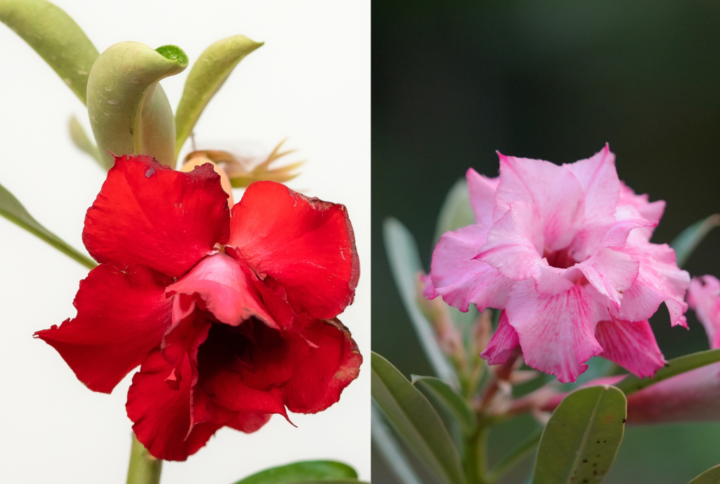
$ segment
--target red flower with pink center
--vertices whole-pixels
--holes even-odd
[[[305,197],[275,182],[254,182],[230,211],[219,177],[208,163],[188,173],[174,171],[145,156],[118,157],[86,218],[82,241],[99,264],[80,285],[74,304],[78,311],[76,318],[35,334],[57,350],[79,378],[90,390],[108,393],[135,367],[142,366],[133,378],[126,406],[137,437],[157,459],[184,460],[202,447],[223,425],[245,432],[257,431],[275,414],[320,412],[339,400],[342,390],[357,377],[362,358],[348,330],[335,317],[352,303],[359,276],[359,262],[346,207]]]

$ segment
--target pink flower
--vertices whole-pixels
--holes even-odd
[[[549,162],[500,155],[500,176],[492,180],[469,169],[467,175],[471,202],[476,218],[476,224],[443,235],[433,253],[430,280],[424,295],[431,298],[441,296],[449,304],[465,312],[471,302],[480,310],[490,307],[503,310],[498,330],[482,356],[492,364],[504,363],[515,347],[520,346],[527,365],[554,375],[562,382],[574,381],[587,368],[586,361],[600,355],[623,366],[639,376],[650,376],[665,363],[647,321],[664,301],[669,311],[672,324],[686,326],[684,295],[689,283],[689,275],[676,266],[674,252],[669,246],[649,243],[649,239],[664,210],[664,201],[649,203],[646,195],[637,195],[618,179],[612,154],[607,146],[591,158],[559,166]]]

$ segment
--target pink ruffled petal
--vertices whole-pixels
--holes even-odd
[[[166,293],[170,296],[177,294],[182,294],[190,296],[197,295],[199,308],[210,311],[218,321],[234,326],[238,326],[244,321],[252,317],[260,319],[268,326],[278,328],[277,324],[264,306],[260,295],[252,282],[253,275],[248,268],[247,273],[241,269],[242,260],[238,261],[223,253],[219,253],[204,258],[187,274],[178,281],[168,287]]]
[[[514,328],[510,325],[505,311],[502,311],[499,320],[497,329],[484,351],[480,355],[483,359],[487,360],[490,365],[496,365],[506,363],[511,356],[513,352],[520,344],[518,335]]]
[[[601,295],[606,296],[618,309],[621,303],[624,291],[631,287],[637,278],[639,271],[639,263],[623,252],[610,249],[602,249],[593,256],[576,266]]]
[[[589,159],[581,160],[571,164],[562,165],[573,174],[580,184],[585,194],[585,213],[584,224],[592,224],[602,220],[606,217],[613,215],[622,185],[618,178],[615,166],[615,157],[607,144],[602,150]]]
[[[466,176],[468,184],[470,203],[474,212],[477,225],[487,229],[492,225],[493,219],[493,213],[495,205],[495,195],[500,178],[488,178],[477,173],[474,169],[470,168],[467,172]]]
[[[674,251],[667,244],[660,245],[644,242],[640,244],[630,242],[623,248],[623,252],[629,255],[640,263],[638,276],[634,283],[623,295],[623,300],[619,311],[612,309],[613,315],[618,319],[634,321],[648,320],[658,310],[660,303],[665,302],[670,314],[672,325],[687,325],[684,315],[687,309],[687,305],[684,301],[686,289],[691,281],[687,272],[679,269],[676,264]]]
[[[526,203],[535,210],[535,215],[540,225],[541,233],[544,237],[544,247],[552,251],[563,249],[567,247],[581,228],[584,212],[584,195],[581,185],[572,173],[567,169],[546,161],[511,157],[500,154],[500,180],[496,194],[495,222],[513,204],[520,202]]]
[[[537,294],[534,281],[524,281],[515,284],[509,294],[506,309],[509,322],[517,331],[525,362],[531,367],[556,376],[560,382],[572,382],[587,369],[586,361],[602,353],[603,349],[596,340],[594,334],[599,312],[595,302],[591,296],[587,294],[582,286],[576,285],[566,292],[554,296]]]
[[[704,327],[710,343],[710,347],[714,349],[720,347],[720,312],[720,281],[712,275],[706,275],[699,278],[693,278],[690,284],[688,294],[687,300],[691,308],[695,311],[698,318]]]
[[[162,165],[149,156],[123,156],[116,159],[98,196],[86,214],[83,241],[90,254],[101,263],[111,262],[119,264],[142,264],[173,277],[180,277],[202,257],[211,251],[216,243],[225,243],[229,232],[229,210],[227,206],[227,195],[221,187],[220,178],[209,164],[200,166],[188,173],[179,172]]]
[[[171,301],[165,297],[164,287],[170,280],[146,267],[130,265],[119,268],[111,264],[102,264],[91,271],[86,279],[81,282],[74,304],[78,311],[77,318],[66,320],[60,327],[54,326],[49,330],[38,331],[35,335],[55,348],[75,373],[78,379],[94,391],[110,393],[120,380],[134,368],[140,365],[149,351],[159,344],[164,334],[171,324]]]
[[[603,349],[601,356],[622,366],[641,378],[653,376],[657,370],[663,367],[666,362],[658,346],[648,320],[634,322],[612,319],[599,322],[596,328],[595,336]]]
[[[512,281],[501,275],[496,269],[484,262],[474,259],[485,240],[485,232],[480,225],[472,225],[453,232],[449,232],[443,235],[437,245],[433,254],[430,278],[432,282],[431,290],[426,286],[426,297],[442,296],[444,301],[464,312],[468,310],[469,304],[473,303],[481,310],[487,307],[503,308]]]
[[[480,252],[475,258],[495,268],[505,277],[515,281],[528,279],[537,275],[537,266],[540,261],[543,244],[543,238],[540,229],[538,217],[531,206],[523,202],[515,202],[508,209],[489,231],[485,243],[482,247]]]

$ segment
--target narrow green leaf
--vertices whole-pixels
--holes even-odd
[[[699,475],[687,484],[720,484],[720,465],[711,468]]]
[[[430,323],[420,310],[417,303],[416,277],[423,271],[415,241],[407,229],[396,219],[390,218],[385,221],[383,229],[385,246],[394,279],[401,297],[423,348],[438,377],[445,381],[450,383],[452,387],[459,388],[457,377],[452,367],[442,352],[436,339],[434,331]]]
[[[657,371],[653,377],[641,379],[634,375],[629,375],[615,385],[618,388],[627,396],[633,393],[672,377],[720,361],[720,349],[713,349],[694,353],[689,355],[685,355],[668,361],[664,367]]]
[[[475,412],[467,401],[446,383],[435,377],[420,376],[412,375],[412,383],[425,392],[432,395],[434,399],[455,417],[466,433],[471,433],[477,424],[477,418]]]
[[[534,473],[533,484],[576,484],[586,482],[599,483],[608,472],[614,460],[623,437],[627,403],[625,396],[616,388],[609,386],[594,386],[577,390],[569,394],[556,409],[543,432],[539,446]]]
[[[459,179],[452,187],[448,193],[441,208],[436,227],[434,242],[436,244],[444,233],[462,228],[475,223],[475,217],[469,199],[468,185],[466,179]]]
[[[176,153],[179,153],[185,141],[192,131],[195,125],[206,106],[215,94],[222,86],[238,63],[246,56],[263,45],[244,36],[238,35],[221,40],[208,47],[200,56],[188,75],[183,94],[177,109],[176,118],[177,132],[175,146]]]
[[[331,480],[318,480],[304,481],[306,480],[301,481],[293,482],[293,484],[346,484],[350,483],[359,484],[371,484],[363,481],[359,481],[355,479],[335,479]]]
[[[159,82],[162,79],[182,72],[187,65],[187,56],[177,46],[163,46],[157,51],[145,45],[134,42],[122,42],[112,46],[102,53],[91,69],[88,85],[88,111],[94,135],[104,162],[108,167],[113,165],[112,153],[117,155],[132,154],[146,154],[154,156],[158,161],[168,166],[175,167],[175,122],[171,107]]]
[[[302,482],[322,482],[326,484],[333,482],[348,480],[352,481],[357,479],[357,473],[353,468],[345,464],[334,461],[301,461],[264,470],[236,482],[235,484],[294,484]]]
[[[672,241],[671,245],[675,251],[676,255],[677,266],[682,267],[699,244],[714,227],[720,226],[720,214],[714,214],[689,226],[685,229]]]
[[[107,170],[110,168],[104,162],[100,154],[98,149],[91,140],[75,116],[72,116],[69,121],[69,130],[72,141],[79,149],[92,157],[98,162],[103,169]]]
[[[400,445],[393,435],[391,430],[387,426],[381,413],[377,408],[377,404],[372,401],[372,411],[371,432],[372,440],[384,458],[385,461],[395,475],[402,484],[421,484],[420,480],[415,473]]]
[[[416,388],[389,362],[381,356],[373,352],[371,357],[372,375],[371,389],[373,398],[391,426],[418,458],[441,482],[454,484],[466,482],[464,476],[458,451],[453,442],[440,417],[425,396]]]
[[[88,78],[92,67],[99,54],[97,50],[85,34],[70,16],[60,8],[45,0],[0,0],[0,21],[4,23],[28,43],[50,66],[80,99],[85,104]]]
[[[90,269],[94,268],[97,264],[93,261],[73,248],[54,234],[48,230],[33,218],[16,198],[6,189],[0,184],[0,215],[35,235],[41,239],[86,267]]]

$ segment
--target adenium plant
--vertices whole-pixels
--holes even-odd
[[[362,357],[349,331],[337,318],[353,300],[361,271],[352,226],[346,207],[295,192],[282,184],[297,176],[301,161],[278,167],[273,164],[292,151],[280,151],[281,143],[263,162],[251,167],[233,154],[217,149],[195,149],[179,163],[178,157],[203,110],[242,59],[263,45],[241,35],[217,41],[204,51],[190,71],[180,103],[174,113],[159,81],[182,72],[191,63],[182,49],[171,44],[154,49],[134,41],[120,42],[99,53],[77,24],[60,8],[44,0],[0,0],[0,20],[33,46],[86,106],[93,136],[86,135],[76,118],[69,123],[73,142],[108,172],[97,198],[86,214],[82,240],[92,260],[67,244],[36,221],[9,192],[0,186],[0,213],[90,269],[74,300],[77,316],[34,334],[58,351],[78,379],[92,391],[110,393],[126,375],[139,367],[128,393],[126,411],[135,431],[127,483],[159,483],[162,460],[184,460],[198,451],[223,426],[251,434],[265,425],[274,413],[292,421],[288,412],[317,413],[330,407],[359,373]],[[249,477],[250,482],[295,482],[318,478],[357,481],[357,473],[347,465],[326,461],[294,463]],[[246,188],[238,203],[234,202],[233,188]]]
[[[466,178],[450,191],[437,224],[439,240],[433,250],[429,272],[425,274],[411,235],[398,221],[388,220],[385,226],[385,242],[395,280],[437,377],[413,375],[412,384],[382,356],[373,353],[373,398],[380,412],[374,413],[374,441],[401,483],[418,483],[426,472],[441,482],[484,484],[496,482],[537,447],[533,472],[527,482],[538,484],[601,482],[613,463],[626,424],[717,420],[720,389],[718,335],[720,320],[720,282],[711,275],[693,279],[679,266],[717,221],[717,215],[691,226],[670,245],[650,242],[654,230],[661,218],[666,204],[635,193],[618,178],[614,155],[607,146],[590,158],[564,165],[499,154],[499,177],[489,178],[469,168]],[[712,349],[667,361],[658,346],[648,320],[665,303],[672,324],[687,328],[685,313],[691,307],[705,327]],[[487,435],[495,425],[523,414],[531,414],[542,427],[490,469],[487,464]],[[594,356],[594,378],[572,385],[588,368]]]

